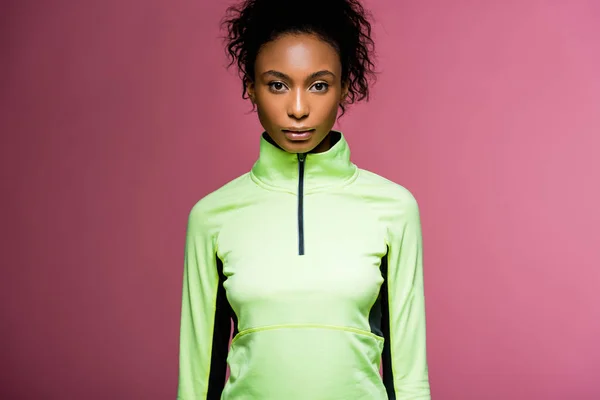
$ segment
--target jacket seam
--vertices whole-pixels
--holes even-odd
[[[238,333],[232,340],[231,344],[232,346],[240,337],[257,332],[284,329],[299,329],[310,328],[334,330],[348,332],[370,337],[382,342],[386,339],[363,329],[352,327],[334,325],[320,324],[284,324],[270,325],[246,329],[238,332]]]

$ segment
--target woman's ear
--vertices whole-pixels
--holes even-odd
[[[246,86],[246,90],[249,98],[253,105],[254,103],[255,105],[255,86],[254,82],[248,79],[247,79],[245,84]]]
[[[342,89],[340,99],[340,104],[345,103],[346,100],[348,95],[349,89],[349,85],[348,81],[344,81],[346,82],[342,82]]]

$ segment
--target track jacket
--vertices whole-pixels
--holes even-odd
[[[350,150],[342,133],[333,131],[334,145],[326,153],[290,154],[261,137],[259,158],[251,170],[200,200],[190,211],[186,239],[181,325],[178,400],[337,400],[430,399],[427,362],[422,260],[422,241],[418,205],[408,190],[371,172],[357,168],[350,160]],[[230,368],[230,377],[225,385],[227,363]],[[380,363],[383,369],[383,380],[379,373]],[[228,352],[230,334],[233,338]]]

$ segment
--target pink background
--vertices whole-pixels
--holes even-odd
[[[260,126],[241,96],[234,70],[227,72],[217,27],[227,2],[132,0],[38,2],[4,0],[0,17],[0,151],[2,195],[2,277],[0,281],[0,399],[175,399],[183,251],[186,216],[197,199],[249,169],[257,155]],[[443,400],[580,400],[600,398],[600,211],[600,3],[596,1],[423,1],[371,0],[382,73],[370,103],[351,108],[338,127],[347,135],[357,164],[401,183],[415,194],[421,207],[425,246],[430,376],[433,398]]]

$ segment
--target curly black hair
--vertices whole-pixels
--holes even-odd
[[[243,0],[239,3],[228,7],[226,15],[221,24],[225,31],[226,52],[230,60],[228,68],[237,63],[238,72],[242,81],[242,98],[247,99],[246,83],[254,80],[254,65],[260,47],[286,33],[299,34],[313,34],[331,45],[339,55],[342,67],[342,82],[348,83],[348,96],[341,106],[343,115],[346,105],[369,98],[369,81],[374,82],[376,77],[373,60],[375,54],[374,43],[371,37],[371,15],[364,9],[359,0],[304,0],[292,3],[284,0]]]

